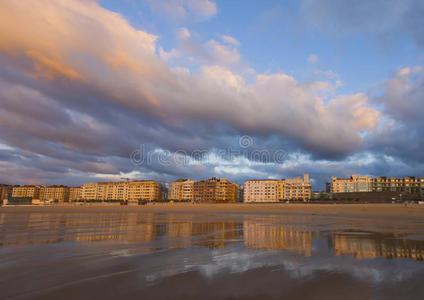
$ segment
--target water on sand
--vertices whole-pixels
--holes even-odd
[[[0,211],[0,299],[98,299],[134,298],[141,299],[376,299],[424,299],[424,223],[418,220],[381,220],[335,217],[288,215],[195,214],[106,211],[35,212],[9,209]]]

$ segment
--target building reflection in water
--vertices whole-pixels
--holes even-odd
[[[260,223],[253,221],[245,221],[243,226],[244,238],[244,242],[247,248],[276,250],[278,249],[291,251],[306,256],[310,256],[312,251],[312,232],[302,231],[295,225],[285,225],[287,226]]]
[[[242,244],[249,249],[283,250],[306,256],[313,256],[314,240],[327,240],[328,249],[323,249],[332,252],[336,255],[351,255],[359,259],[380,257],[389,258],[409,258],[415,260],[424,260],[424,241],[401,239],[392,234],[373,233],[359,234],[328,231],[324,233],[315,230],[313,220],[302,220],[303,224],[287,222],[280,224],[274,219],[247,217],[235,218],[236,221],[225,221],[189,215],[156,214],[152,213],[112,213],[104,214],[82,213],[30,213],[26,214],[2,213],[0,217],[0,246],[66,242],[71,241],[86,243],[91,242],[116,241],[120,242],[140,244],[140,251],[150,251],[161,248],[187,248],[193,246],[199,246],[211,248],[223,248],[235,244]],[[325,243],[315,243],[317,247],[325,247]]]
[[[329,237],[329,245],[334,251],[335,255],[352,255],[357,259],[381,257],[389,259],[400,258],[407,258],[422,261],[424,258],[424,241],[400,239],[392,235],[394,234],[371,234],[367,235],[361,234],[357,235],[347,234],[334,234]]]

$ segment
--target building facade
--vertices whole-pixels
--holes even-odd
[[[394,192],[414,194],[418,194],[424,197],[424,177],[419,178],[408,176],[409,177],[399,178],[389,177],[391,178],[383,177],[378,177],[373,179],[373,183],[372,192]]]
[[[331,182],[330,191],[333,193],[357,192],[371,192],[373,188],[373,180],[371,177],[363,176],[353,175],[349,178],[340,178],[332,177]]]
[[[69,187],[65,186],[50,186],[46,187],[40,187],[39,196],[39,200],[43,202],[48,202],[46,201],[53,202],[63,203],[69,201]]]
[[[237,193],[238,185],[224,178],[212,178],[207,180],[198,181],[194,183],[194,200],[200,202],[223,203],[235,203],[237,200]]]
[[[263,180],[249,180],[245,182],[244,189],[244,202],[277,202],[285,200],[311,200],[312,190],[310,180],[308,174],[304,174],[303,178],[299,177],[291,179],[273,180],[275,179]]]
[[[139,180],[126,183],[127,189],[124,200],[131,202],[137,202],[138,200],[155,201],[160,199],[160,187],[158,183],[154,181],[150,180]]]
[[[255,180],[249,180],[245,182],[244,187],[244,202],[279,202],[281,193],[280,191],[281,185],[279,184],[281,180],[264,180],[259,179]]]
[[[69,190],[69,202],[76,202],[81,201],[82,197],[82,187],[70,187]]]
[[[178,179],[170,184],[169,189],[169,199],[180,201],[190,201],[194,200],[194,185],[195,181],[188,179]]]
[[[2,200],[9,199],[12,195],[13,186],[9,185],[0,185],[0,203]]]
[[[299,177],[291,179],[285,179],[284,182],[284,200],[310,200],[312,196],[312,188],[309,177],[309,174],[304,174],[303,178]]]
[[[331,181],[330,188],[331,193],[340,193],[363,192],[395,192],[413,194],[424,196],[424,178],[408,177],[403,178],[385,177],[379,177],[375,178],[369,177],[363,177],[352,174],[351,178],[339,178],[333,177]]]
[[[40,187],[38,186],[30,185],[27,185],[23,186],[14,186],[12,190],[12,194],[11,197],[14,198],[25,198],[38,199],[39,197]]]
[[[160,198],[159,184],[152,180],[134,180],[136,181],[124,182],[110,182],[92,183],[84,184],[81,188],[81,200],[108,201],[120,201],[137,202],[140,200],[154,201]]]

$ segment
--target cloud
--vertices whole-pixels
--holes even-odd
[[[424,143],[421,137],[424,133],[424,122],[422,116],[424,109],[424,69],[419,66],[402,68],[390,78],[384,82],[382,86],[383,90],[381,95],[375,96],[371,100],[381,107],[384,117],[383,121],[373,133],[368,138],[369,147],[374,150],[396,158],[395,160],[410,161],[414,164],[420,163],[424,161],[424,156],[421,150],[424,146]],[[420,167],[421,172],[424,172],[424,168]]]
[[[238,63],[240,60],[240,54],[238,50],[236,48],[225,45],[220,44],[220,43],[214,40],[210,40],[206,45],[212,57],[218,65],[230,65]]]
[[[179,28],[176,35],[177,43],[177,48],[171,49],[168,53],[160,47],[159,51],[160,57],[166,61],[170,61],[177,62],[180,66],[189,63],[193,63],[199,65],[220,65],[229,67],[246,68],[241,61],[239,50],[232,44],[222,44],[214,40],[210,40],[204,43],[193,40],[192,33],[186,28]]]
[[[242,71],[246,68],[234,43],[224,44],[214,40],[197,43],[188,28],[182,28],[177,32],[178,48],[167,52],[158,46],[156,36],[134,28],[122,17],[101,7],[97,2],[72,0],[52,1],[33,1],[20,2],[7,1],[0,4],[0,76],[0,142],[12,148],[4,170],[13,170],[15,179],[26,180],[18,165],[24,166],[27,180],[35,174],[44,180],[58,181],[58,174],[66,174],[59,180],[76,182],[80,174],[82,179],[132,172],[135,168],[129,160],[129,154],[142,144],[153,150],[169,151],[201,149],[211,152],[237,144],[239,135],[250,135],[268,147],[306,153],[314,158],[342,159],[364,148],[364,136],[373,132],[379,123],[380,113],[370,105],[366,94],[332,96],[324,103],[317,91],[325,94],[331,83],[321,82],[302,83],[286,73],[256,74],[252,80],[246,80]],[[208,170],[197,165],[188,168],[174,169],[159,163],[141,166],[137,174],[148,174],[154,178],[170,178],[183,174],[211,175],[215,172],[241,178],[231,167],[222,168],[219,161]],[[189,59],[197,68],[171,67],[165,62],[176,58]],[[23,154],[36,159],[17,159]],[[38,169],[45,170],[46,176],[39,175]],[[241,165],[237,165],[238,170],[248,170]]]
[[[193,20],[200,21],[206,20],[214,16],[217,12],[217,8],[215,2],[207,0],[147,0],[148,3],[153,11],[165,15],[173,21],[181,22],[189,19]]]
[[[310,63],[316,63],[318,60],[318,56],[316,54],[312,54],[308,57],[307,61]]]
[[[240,42],[236,39],[233,37],[226,35],[221,35],[221,38],[224,43],[232,44],[232,45],[236,46],[240,46]]]

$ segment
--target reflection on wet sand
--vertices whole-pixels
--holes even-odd
[[[336,255],[351,255],[358,259],[379,257],[388,258],[407,258],[419,261],[424,260],[424,241],[399,238],[393,235],[380,233],[354,234],[348,232],[324,233],[318,231],[313,228],[313,224],[279,223],[275,220],[263,220],[247,216],[236,218],[232,221],[196,218],[192,215],[176,215],[168,214],[160,215],[152,213],[80,214],[30,213],[26,214],[0,214],[0,246],[54,243],[69,241],[85,243],[89,242],[118,241],[133,243],[147,244],[151,242],[160,242],[159,246],[147,247],[135,252],[141,252],[159,247],[163,249],[186,248],[193,246],[199,246],[218,249],[239,243],[249,249],[282,250],[305,256],[314,256],[314,241],[327,239],[328,251],[332,251]]]
[[[372,221],[339,218],[286,216],[185,214],[122,212],[33,213],[9,211],[0,215],[0,298],[11,299],[141,299],[312,299],[415,299],[424,299],[424,288],[421,282],[424,275],[423,253],[424,241],[413,240],[407,236],[423,237],[424,224],[419,222],[378,223]],[[362,258],[408,258],[403,260],[376,259],[371,262]]]
[[[380,235],[382,234],[356,235],[347,234],[349,235],[334,234],[329,237],[329,244],[336,255],[352,255],[357,259],[381,257],[389,259],[402,258],[407,258],[422,261],[424,258],[424,241],[399,239],[390,234]]]
[[[257,223],[253,221],[245,221],[243,226],[244,238],[244,243],[246,247],[256,249],[263,249],[276,250],[278,249],[292,251],[307,256],[311,256],[312,246],[312,231],[301,231],[294,225],[290,225],[286,226]]]

